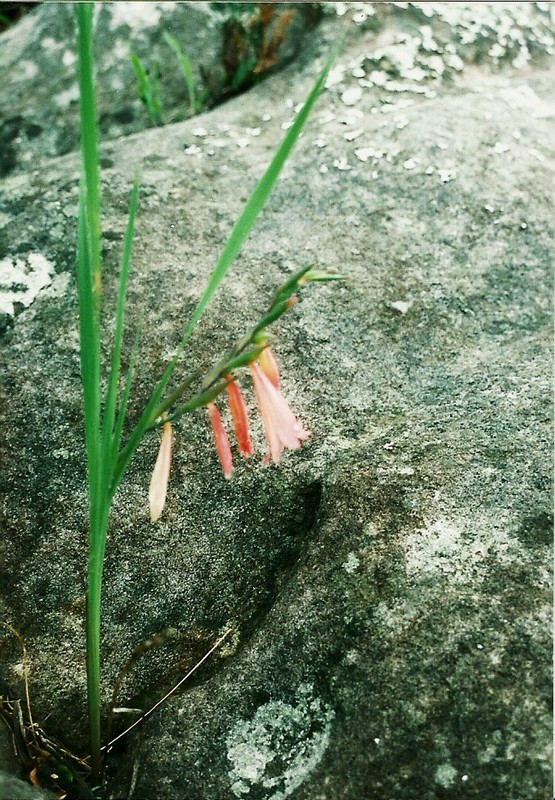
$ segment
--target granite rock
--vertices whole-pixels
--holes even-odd
[[[279,466],[262,466],[263,442],[250,386],[244,382],[259,455],[238,465],[232,482],[222,479],[206,417],[200,412],[176,430],[174,466],[166,510],[157,526],[148,522],[147,487],[157,448],[156,435],[145,439],[116,498],[105,567],[103,669],[105,709],[119,670],[139,641],[171,627],[174,635],[139,659],[123,684],[118,706],[147,709],[230,628],[230,636],[186,685],[113,751],[108,762],[107,797],[225,800],[415,800],[548,800],[550,790],[550,669],[551,419],[550,386],[554,65],[549,56],[534,64],[468,66],[450,84],[432,76],[404,76],[410,85],[392,90],[385,62],[369,65],[385,78],[356,77],[391,35],[361,21],[351,23],[333,75],[267,207],[185,354],[183,371],[213,358],[257,319],[278,283],[307,262],[344,273],[345,282],[304,290],[301,301],[276,327],[274,348],[282,367],[284,393],[313,434],[300,453],[288,453]],[[31,691],[35,718],[86,753],[83,611],[86,550],[86,499],[74,275],[79,158],[71,152],[2,180],[2,258],[28,262],[34,252],[51,265],[50,278],[4,336],[0,480],[5,616],[24,635],[31,661]],[[112,310],[129,193],[140,152],[143,190],[134,254],[127,339],[143,316],[139,371],[131,412],[135,415],[173,349],[237,215],[318,72],[341,20],[329,16],[312,44],[311,56],[202,117],[203,137],[195,136],[196,119],[107,142],[103,174],[105,305]],[[20,653],[5,639],[3,680],[21,692]]]
[[[157,71],[163,113],[158,122],[171,122],[194,114],[178,58],[164,37],[167,32],[176,40],[189,61],[196,90],[195,105],[198,109],[223,101],[273,70],[280,68],[298,55],[306,34],[320,18],[315,4],[300,5],[287,3],[256,12],[256,4],[222,4],[203,2],[109,2],[97,3],[95,18],[95,52],[98,80],[98,103],[100,127],[105,140],[141,130],[155,123],[141,101],[137,77],[130,59],[131,52],[137,56],[150,77]],[[0,71],[3,83],[0,116],[0,176],[29,168],[39,157],[60,155],[77,149],[79,142],[78,91],[76,75],[75,25],[72,3],[42,3],[1,36]]]

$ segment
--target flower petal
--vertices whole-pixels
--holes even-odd
[[[292,412],[287,402],[283,396],[262,370],[258,364],[252,363],[251,370],[256,394],[264,426],[265,433],[269,448],[269,452],[266,457],[266,461],[271,457],[274,462],[279,463],[284,447],[295,449],[299,448],[302,441],[310,436],[310,431],[306,430]]]
[[[150,516],[151,522],[155,522],[160,518],[165,504],[172,459],[172,444],[173,438],[171,421],[163,424],[163,434],[157,458],[150,483],[149,490],[149,498]]]
[[[250,365],[254,387],[263,423],[265,435],[268,446],[268,452],[264,460],[265,463],[269,460],[270,456],[275,463],[279,462],[283,450],[283,446],[277,432],[270,398],[266,389],[267,385],[271,385],[269,381],[264,375],[258,364],[254,363]]]
[[[246,456],[251,456],[254,450],[250,434],[249,420],[245,402],[239,386],[236,381],[232,379],[228,382],[227,389],[229,406],[233,422],[238,445],[240,452]]]
[[[226,431],[225,431],[219,411],[214,403],[209,403],[207,407],[209,411],[211,420],[214,437],[219,459],[226,479],[230,479],[233,473],[234,469],[230,444]]]

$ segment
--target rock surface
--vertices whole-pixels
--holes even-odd
[[[150,77],[157,70],[162,112],[157,121],[181,119],[192,115],[191,102],[179,61],[164,36],[170,33],[189,61],[196,93],[194,105],[201,108],[226,98],[253,80],[293,59],[298,53],[304,37],[319,17],[311,3],[306,6],[284,3],[262,14],[256,11],[256,4],[243,3],[238,6],[201,2],[98,2],[95,19],[95,49],[100,127],[105,140],[140,130],[155,124],[141,102],[137,77],[130,58],[131,52],[137,56]],[[0,116],[0,176],[27,169],[38,155],[61,155],[79,147],[78,87],[76,78],[75,25],[72,4],[42,3],[19,23],[3,34],[0,52],[0,72],[3,82]]]
[[[146,709],[181,677],[229,626],[232,634],[189,684],[151,716],[109,760],[107,797],[201,800],[436,800],[545,800],[550,797],[550,663],[551,423],[550,384],[554,67],[550,57],[533,64],[455,68],[450,86],[405,53],[420,53],[428,30],[398,42],[399,29],[367,19],[348,24],[346,42],[333,75],[266,209],[186,353],[184,371],[216,356],[256,319],[283,278],[310,261],[346,274],[345,282],[311,289],[275,329],[275,350],[282,366],[284,393],[313,434],[300,453],[289,453],[278,467],[261,466],[262,438],[252,394],[245,383],[260,454],[238,466],[232,482],[222,479],[204,414],[189,418],[176,432],[174,466],[166,510],[158,525],[148,523],[147,487],[157,448],[156,436],[145,440],[116,499],[106,560],[104,607],[104,700],[107,706],[118,671],[138,642],[171,626],[176,634],[143,656],[125,681],[118,705]],[[4,338],[1,459],[4,614],[25,637],[31,660],[31,693],[36,719],[86,753],[84,648],[85,488],[74,272],[79,159],[72,153],[4,179],[1,189],[0,259],[28,261],[36,253],[52,266],[50,282],[20,314]],[[130,294],[129,341],[140,316],[145,316],[133,409],[137,412],[175,344],[237,215],[310,87],[341,22],[330,16],[300,63],[202,117],[203,136],[195,135],[198,119],[105,143],[103,179],[106,307],[112,309],[130,185],[140,158],[143,187]],[[21,689],[21,655],[4,640],[4,681]]]

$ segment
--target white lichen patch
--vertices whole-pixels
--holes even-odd
[[[0,313],[13,317],[17,306],[29,307],[41,290],[50,285],[54,272],[54,267],[44,256],[38,253],[30,253],[25,259],[8,257],[0,261]]]
[[[465,64],[486,61],[494,65],[509,64],[515,69],[521,69],[530,62],[532,52],[551,54],[555,51],[555,38],[553,24],[555,20],[555,4],[497,2],[459,2],[455,3],[433,2],[399,2],[392,4],[396,9],[389,19],[387,31],[378,36],[379,46],[358,54],[351,61],[335,63],[326,81],[326,88],[337,94],[343,104],[355,111],[367,90],[371,92],[375,109],[388,113],[393,97],[434,98],[437,94],[434,87],[457,80],[464,80]],[[338,15],[347,15],[351,23],[361,24],[370,16],[380,17],[380,11],[371,3],[344,2],[333,4]],[[355,154],[360,161],[368,161],[367,149],[364,144]],[[545,116],[550,113],[547,103],[541,109],[538,97],[536,112]],[[452,173],[439,178],[445,184],[453,179]],[[409,20],[410,33],[403,24],[405,20]],[[398,129],[409,123],[402,121]],[[530,105],[532,98],[525,98]]]
[[[347,106],[353,106],[361,100],[363,93],[361,87],[357,86],[353,86],[345,90],[341,95],[341,101]]]
[[[525,110],[533,119],[551,118],[555,117],[555,102],[547,102],[539,97],[530,86],[524,84],[516,87],[507,87],[499,91],[500,97],[505,101],[510,108],[518,110]],[[520,132],[513,132],[513,137],[517,139],[521,138]]]
[[[357,569],[360,565],[360,560],[354,552],[350,552],[342,566],[347,574],[353,574]]]
[[[71,103],[76,102],[79,98],[79,92],[77,84],[74,84],[67,89],[53,96],[53,102],[60,108],[64,108],[68,107]]]
[[[229,775],[233,796],[237,798],[247,798],[252,789],[265,790],[265,800],[285,800],[300,786],[320,762],[329,743],[334,711],[320,699],[314,696],[313,685],[302,684],[298,687],[294,703],[271,701],[259,707],[251,719],[238,721],[227,738],[227,757],[231,764]]]
[[[448,788],[454,784],[457,776],[457,770],[449,763],[439,764],[436,769],[434,777],[436,783],[445,788]]]
[[[50,36],[46,36],[41,40],[41,44],[44,49],[49,50],[58,50],[63,47],[63,43],[57,40]]]
[[[38,73],[39,69],[36,63],[32,61],[28,60],[23,60],[19,62],[18,69],[24,74],[25,78],[30,80],[35,77]],[[6,34],[4,32],[4,37]]]
[[[389,307],[403,315],[406,315],[412,306],[414,301],[410,300],[408,301],[402,300],[397,300],[389,303]]]
[[[62,58],[62,62],[65,67],[72,67],[75,62],[77,58],[76,53],[72,50],[69,49],[64,51]]]
[[[43,293],[43,297],[53,298],[57,298],[65,296],[71,284],[71,278],[69,273],[65,272],[57,275],[54,275],[49,285],[44,288]]]
[[[115,29],[120,26],[126,25],[133,29],[139,29],[153,27],[159,24],[163,12],[171,10],[175,7],[176,3],[172,2],[144,3],[146,2],[126,2],[124,3],[111,3],[109,7],[111,12],[111,27]]]
[[[471,577],[483,577],[487,574],[489,562],[493,557],[498,564],[508,563],[519,557],[525,555],[519,542],[506,530],[500,527],[503,521],[477,515],[476,519],[463,521],[439,518],[427,524],[425,528],[416,530],[406,538],[406,575],[419,577],[444,575],[454,582],[467,583]]]

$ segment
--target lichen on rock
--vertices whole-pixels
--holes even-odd
[[[304,782],[321,760],[329,743],[334,711],[313,694],[314,688],[307,684],[300,684],[293,703],[287,703],[280,700],[272,700],[258,707],[252,719],[237,721],[230,731],[227,741],[227,757],[230,762],[231,791],[235,797],[242,798],[246,796],[253,799],[263,797],[269,800],[285,800]]]

